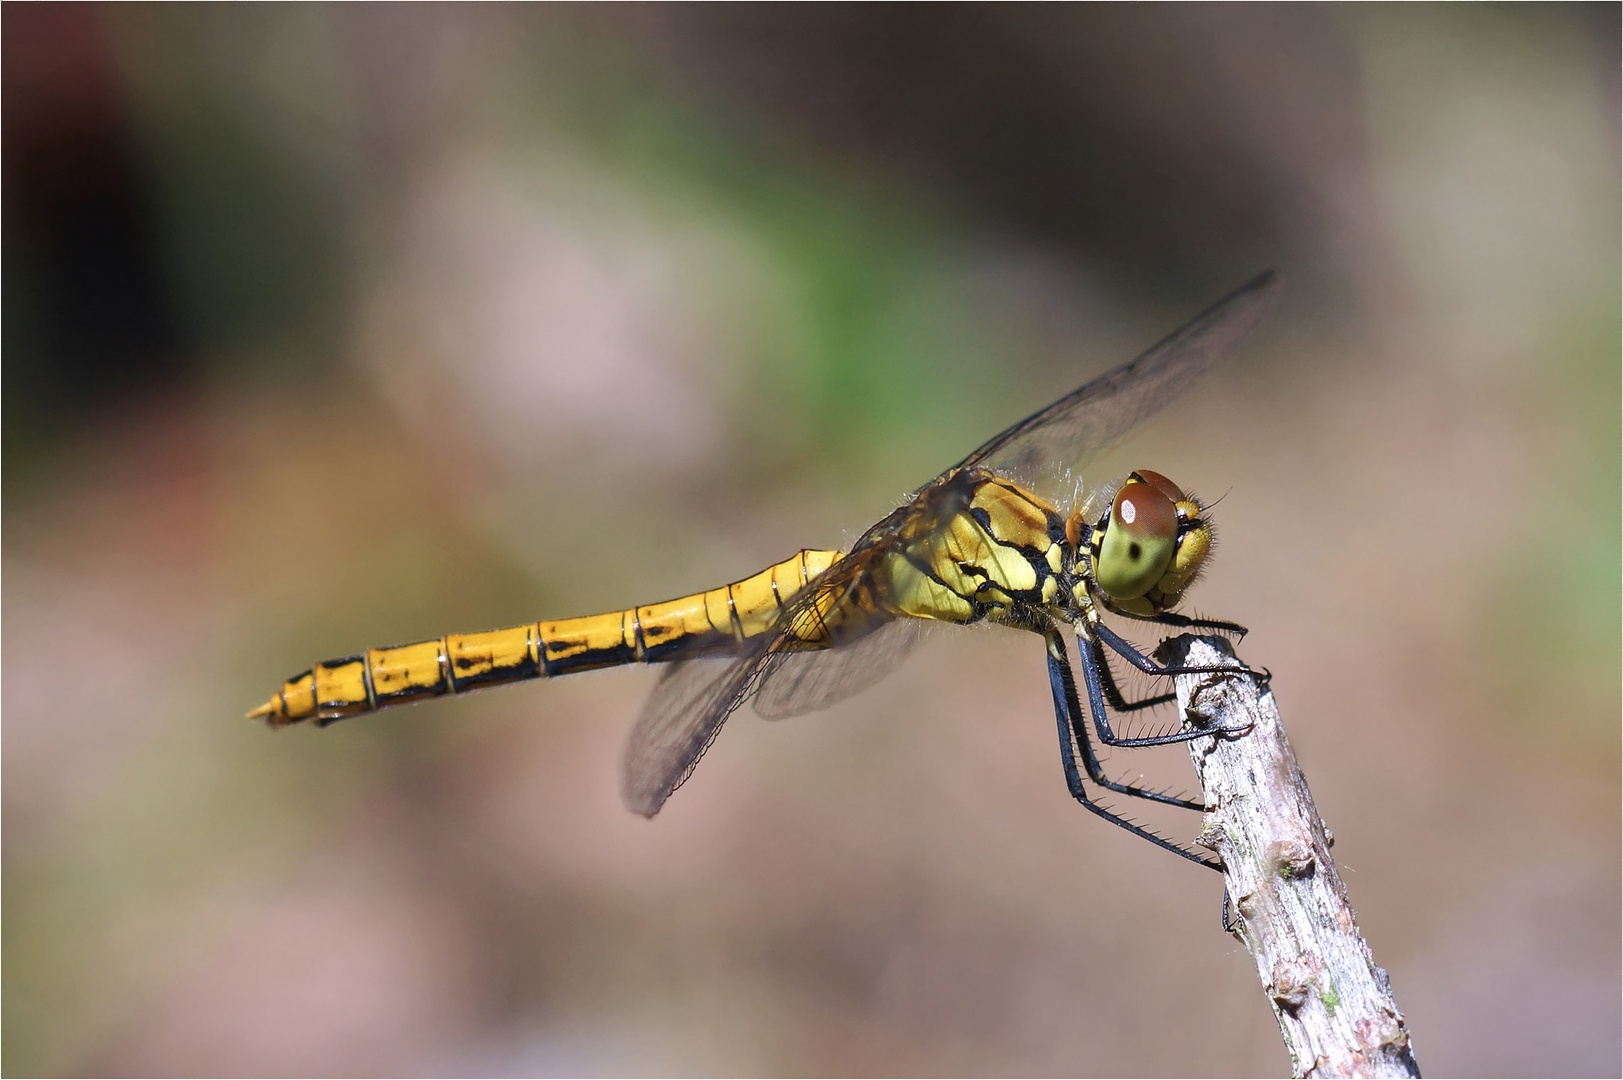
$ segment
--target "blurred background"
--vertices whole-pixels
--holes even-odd
[[[1102,482],[1144,465],[1214,499],[1222,546],[1192,605],[1252,627],[1241,655],[1267,667],[1375,956],[1389,971],[1427,1074],[1615,1075],[1619,1073],[1619,9],[1594,7],[7,7],[4,17],[4,1071],[9,1074],[1286,1074],[1289,1066],[1248,956],[1218,929],[1221,882],[1085,814],[1064,791],[1038,641],[1004,630],[946,632],[886,683],[824,714],[772,725],[738,714],[691,781],[651,823],[618,803],[618,755],[654,672],[601,672],[275,735],[240,718],[296,670],[363,647],[646,603],[740,578],[805,546],[838,546],[1005,424],[1133,354],[1265,266],[1286,275],[1284,302],[1219,376],[1153,421],[1089,474]],[[1114,761],[1117,773],[1193,782],[1177,748]],[[1196,818],[1156,820],[1188,839]]]

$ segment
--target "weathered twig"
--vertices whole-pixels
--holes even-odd
[[[1298,1077],[1419,1077],[1406,1025],[1394,1002],[1386,972],[1376,965],[1360,933],[1329,849],[1332,839],[1315,806],[1283,728],[1272,694],[1248,676],[1186,675],[1175,679],[1180,706],[1195,724],[1229,733],[1189,742],[1208,808],[1199,843],[1216,851],[1225,863],[1228,894],[1234,901],[1236,933],[1253,955]],[[1183,636],[1162,646],[1165,660],[1180,665],[1226,665],[1236,663],[1232,647],[1222,638]]]

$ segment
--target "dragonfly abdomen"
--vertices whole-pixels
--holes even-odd
[[[726,648],[773,628],[783,605],[840,557],[840,552],[807,550],[738,582],[661,603],[590,616],[532,623],[493,631],[450,635],[323,662],[287,681],[271,699],[247,715],[280,726],[311,719],[325,723],[386,708],[486,687],[638,662],[661,662]]]

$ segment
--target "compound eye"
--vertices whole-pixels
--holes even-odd
[[[1138,470],[1134,472],[1133,477],[1155,488],[1172,500],[1174,504],[1184,502],[1187,498],[1184,492],[1168,478],[1161,474],[1150,470]]]
[[[1141,597],[1160,581],[1169,566],[1177,547],[1178,520],[1175,502],[1157,487],[1142,481],[1132,480],[1124,486],[1115,499],[1094,570],[1097,583],[1103,592],[1114,599],[1125,600]]]

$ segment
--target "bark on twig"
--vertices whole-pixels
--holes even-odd
[[[1331,834],[1319,816],[1283,728],[1272,694],[1248,676],[1180,675],[1175,682],[1181,708],[1195,725],[1229,732],[1188,742],[1205,794],[1207,813],[1198,843],[1217,852],[1223,860],[1236,934],[1252,953],[1298,1077],[1419,1077],[1406,1025],[1393,1000],[1386,972],[1376,965],[1358,927],[1330,851]],[[1236,662],[1232,646],[1222,638],[1182,636],[1162,645],[1163,658],[1176,665],[1229,665]]]

